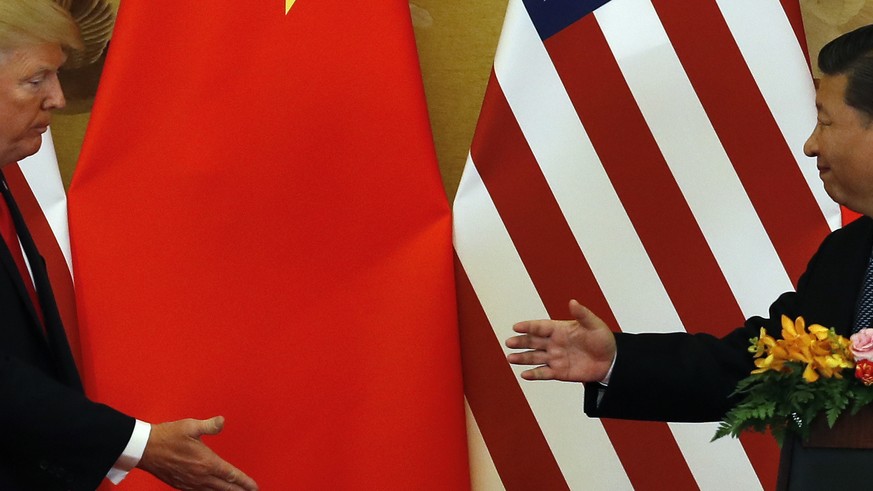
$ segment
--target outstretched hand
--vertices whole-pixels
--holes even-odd
[[[573,300],[569,304],[571,314],[576,320],[539,320],[519,322],[513,326],[513,330],[521,334],[507,339],[506,346],[512,349],[527,349],[528,351],[508,354],[507,359],[510,363],[520,365],[538,365],[521,373],[522,378],[529,380],[555,380],[581,382],[601,382],[608,372],[616,353],[615,337],[606,324],[589,310]]]
[[[218,435],[224,424],[224,417],[219,416],[206,420],[187,419],[153,425],[145,450],[138,466],[176,489],[192,490],[241,491],[258,491],[256,482],[238,469],[222,459],[200,440],[202,435]]]

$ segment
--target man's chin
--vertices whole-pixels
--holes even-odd
[[[826,187],[827,194],[831,197],[832,200],[842,207],[852,212],[857,213],[862,215],[873,216],[873,206],[869,203],[858,203],[857,200],[847,200],[845,195],[833,192]]]
[[[844,197],[833,185],[833,184],[826,180],[823,180],[823,187],[826,193],[833,201],[842,206],[847,206],[845,202]]]
[[[42,137],[29,140],[18,145],[9,150],[7,158],[2,159],[6,164],[11,163],[18,162],[38,152],[42,144]]]

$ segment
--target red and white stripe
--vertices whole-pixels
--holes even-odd
[[[716,424],[639,423],[589,419],[581,412],[582,388],[579,384],[522,382],[505,362],[502,343],[517,320],[567,317],[567,300],[575,297],[623,332],[728,332],[750,315],[764,315],[777,294],[790,289],[824,234],[839,225],[839,210],[822,191],[813,162],[802,154],[802,144],[815,122],[814,94],[806,60],[791,24],[799,13],[796,3],[767,0],[726,1],[614,0],[543,42],[539,38],[521,0],[510,0],[491,80],[454,207],[466,392],[471,416],[474,484],[492,490],[498,478],[506,489],[525,489],[532,485],[576,489],[753,489],[774,486],[777,457],[773,441],[753,437],[709,443]],[[475,457],[475,448],[487,448],[488,456]]]

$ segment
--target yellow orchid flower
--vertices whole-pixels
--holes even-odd
[[[833,329],[826,328],[818,324],[807,325],[803,317],[792,320],[786,316],[781,316],[782,339],[776,339],[769,335],[762,326],[759,337],[750,339],[749,352],[754,354],[755,368],[752,373],[762,373],[769,370],[778,371],[787,371],[791,369],[787,362],[797,362],[805,365],[803,376],[804,380],[811,383],[822,377],[831,378],[842,378],[841,370],[854,367],[850,350],[850,341],[844,337],[836,335]]]
[[[803,377],[806,382],[811,383],[815,382],[819,379],[819,375],[816,371],[812,366],[813,365],[808,363],[803,373]]]
[[[828,355],[834,353],[834,346],[827,342],[815,342],[810,345],[810,352],[814,355]]]
[[[824,340],[828,338],[831,332],[831,330],[822,326],[817,324],[814,324],[808,327],[808,331],[820,341]]]
[[[808,363],[811,361],[812,357],[809,351],[809,347],[807,346],[797,345],[797,343],[787,346],[787,354],[786,359],[794,361],[799,361],[804,363]]]
[[[831,354],[826,359],[826,366],[833,368],[841,368],[839,369],[847,368],[851,369],[855,366],[853,362],[847,359],[843,355],[837,354]]]
[[[798,333],[796,327],[796,323],[791,321],[787,316],[783,315],[781,318],[782,330],[782,335],[783,339],[787,340],[796,337]],[[803,322],[798,324],[803,325]]]
[[[771,354],[764,358],[759,358],[754,361],[754,363],[757,368],[751,372],[753,373],[761,373],[765,372],[769,370],[780,371],[784,365],[784,361],[775,357]]]
[[[769,350],[773,355],[781,359],[786,360],[792,359],[789,356],[789,352],[783,345],[776,344]]]

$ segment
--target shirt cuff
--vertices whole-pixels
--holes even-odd
[[[598,382],[604,386],[608,386],[613,370],[614,369],[617,357],[617,351],[614,356],[611,364],[606,375]]]
[[[129,441],[127,445],[118,459],[107,475],[107,478],[114,484],[119,484],[127,475],[139,462],[143,454],[150,435],[151,425],[137,419]]]

